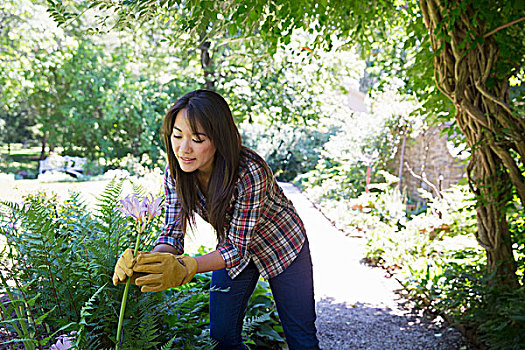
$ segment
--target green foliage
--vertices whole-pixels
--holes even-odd
[[[367,200],[370,210],[358,217],[369,216],[361,225],[370,230],[367,236],[367,254],[371,261],[380,264],[397,277],[404,286],[407,296],[420,306],[447,317],[449,321],[456,322],[469,329],[474,329],[480,339],[491,349],[519,349],[524,342],[523,331],[525,327],[523,285],[517,290],[504,289],[493,283],[494,276],[488,275],[485,268],[487,256],[474,239],[476,228],[475,200],[467,189],[459,185],[443,192],[443,199],[433,198],[430,193],[423,194],[429,199],[426,211],[405,220],[403,203],[398,202],[399,210],[396,215],[386,206],[376,203],[386,203],[391,194],[388,190],[380,192],[372,201]],[[518,272],[522,277],[524,252],[523,245],[523,218],[516,198],[516,211],[508,216],[515,243],[515,250],[518,263]]]
[[[3,2],[0,11],[0,56],[0,141],[9,144],[15,142],[26,142],[33,137],[35,124],[30,111],[22,104],[28,93],[28,89],[31,83],[26,70],[30,65],[30,61],[34,56],[35,46],[41,45],[41,37],[30,29],[36,16],[33,4],[25,0],[17,1],[8,0]]]
[[[122,183],[112,183],[105,191],[100,202],[100,213],[95,215],[88,212],[76,194],[60,204],[55,197],[40,193],[26,197],[23,206],[10,203],[8,211],[4,206],[4,215],[13,215],[10,221],[3,215],[3,221],[13,223],[6,229],[1,229],[7,243],[3,253],[3,260],[8,262],[3,266],[3,272],[8,279],[16,283],[14,288],[7,284],[3,284],[2,288],[16,295],[22,294],[26,300],[38,297],[30,309],[31,313],[37,316],[46,315],[44,323],[33,327],[35,338],[46,337],[66,325],[68,330],[77,330],[81,336],[80,348],[97,348],[113,346],[112,341],[120,295],[119,288],[102,288],[108,283],[114,264],[122,246],[132,240],[132,233],[123,217],[115,212],[115,200],[118,196],[122,187]],[[135,315],[141,310],[162,301],[161,295],[143,295],[135,289],[132,293],[134,302],[128,311],[130,316]],[[142,317],[128,320],[129,328],[124,331],[128,345],[133,344],[132,338],[137,336],[134,324],[142,322]],[[81,313],[84,303],[98,305],[87,312]],[[148,321],[159,328],[159,316]],[[98,294],[96,300],[90,299]]]
[[[316,127],[296,127],[276,122],[272,126],[268,127],[256,124],[244,124],[242,127],[243,143],[249,147],[257,151],[267,162],[277,178],[281,181],[290,181],[300,174],[314,168],[320,156],[322,145],[327,141],[329,136],[328,132],[319,131]]]
[[[38,165],[39,149],[35,147],[26,147],[22,144],[13,144],[9,147],[5,146],[1,148],[0,159],[0,173],[15,174],[15,176],[22,178],[35,178],[38,173]]]
[[[245,322],[243,326],[243,336],[247,344],[256,345],[254,348],[273,348],[280,347],[284,342],[284,335],[282,327],[280,324],[272,294],[270,291],[269,283],[260,279],[249,302],[247,313],[245,317]]]
[[[41,126],[41,132],[51,146],[60,146],[65,154],[86,156],[93,161],[101,157],[107,160],[105,165],[111,167],[113,161],[130,154],[139,157],[147,153],[155,164],[160,158],[160,140],[157,135],[163,115],[169,103],[169,89],[162,91],[157,84],[136,79],[125,67],[125,56],[108,57],[101,48],[88,41],[80,41],[78,45],[51,53],[57,58],[57,62],[50,66],[49,56],[40,56],[36,62],[35,75],[42,78],[37,80],[34,92],[30,96],[30,102],[37,110],[36,116]]]
[[[22,343],[28,349],[50,345],[58,334],[74,331],[78,349],[101,349],[113,347],[123,284],[115,288],[110,282],[114,265],[120,253],[135,242],[134,233],[127,219],[115,209],[123,185],[122,181],[113,180],[99,197],[94,212],[89,211],[76,194],[61,202],[53,195],[42,192],[25,197],[23,204],[1,203],[0,232],[6,243],[2,251],[2,291],[8,294],[10,300],[2,305],[2,327],[11,334],[14,342]],[[206,349],[212,347],[209,337],[208,294],[211,277],[210,273],[198,276],[189,284],[160,293],[142,293],[135,287],[130,289],[125,319],[122,349],[153,349],[166,348],[189,349]],[[250,305],[249,317],[262,317],[246,335],[248,340],[276,344],[282,340],[275,309],[267,285],[259,285]],[[145,233],[144,248],[149,249],[162,225],[162,218],[157,217],[150,230]],[[279,330],[280,334],[263,331],[268,328]],[[142,191],[139,185],[133,185],[136,191]]]
[[[418,132],[425,127],[420,116],[408,116],[416,107],[415,101],[410,97],[399,95],[399,86],[390,86],[387,91],[373,94],[370,99],[371,109],[369,114],[354,113],[350,115],[340,115],[332,117],[329,126],[329,140],[322,146],[318,162],[313,170],[304,169],[301,175],[294,180],[317,200],[324,198],[331,200],[345,201],[358,196],[365,190],[367,178],[368,167],[370,167],[370,182],[378,182],[384,179],[382,172],[391,164],[403,133],[409,134]]]
[[[19,93],[18,104],[10,103],[10,114],[4,114],[4,128],[15,130],[15,122],[25,125],[35,124],[34,133],[27,136],[37,138],[42,144],[44,157],[47,150],[59,150],[63,154],[87,156],[90,160],[88,169],[93,175],[122,165],[128,159],[138,159],[142,166],[156,166],[162,158],[162,148],[158,133],[162,116],[174,99],[193,89],[211,86],[225,96],[231,106],[237,122],[262,120],[267,124],[304,125],[306,133],[312,126],[311,120],[316,120],[327,114],[321,107],[327,104],[318,93],[330,90],[344,91],[341,81],[349,75],[355,77],[360,64],[356,64],[355,56],[346,52],[310,55],[308,45],[298,52],[296,47],[308,44],[314,35],[303,32],[287,39],[290,45],[278,49],[273,59],[262,53],[267,44],[258,34],[248,40],[241,40],[237,34],[227,34],[219,23],[231,23],[230,19],[217,17],[210,23],[209,34],[198,40],[209,40],[210,67],[204,67],[195,47],[185,45],[198,36],[185,35],[184,30],[197,30],[186,21],[192,21],[184,7],[169,10],[163,8],[157,15],[175,14],[167,25],[163,21],[146,24],[140,28],[105,34],[95,31],[93,36],[79,35],[93,24],[90,16],[73,17],[73,13],[85,5],[48,1],[48,13],[59,26],[53,24],[38,5],[24,3],[34,18],[42,18],[42,23],[30,21],[27,16],[18,18],[12,26],[24,26],[30,34],[25,40],[20,33],[20,39],[37,45],[38,49],[28,52],[23,85],[14,87]],[[292,156],[281,150],[274,157],[275,168],[282,167],[286,178],[292,178],[310,157],[297,149]],[[113,6],[105,2],[92,2],[86,13],[104,11]],[[120,12],[115,15],[124,17],[140,8],[145,9],[149,7],[139,1],[129,13]],[[14,4],[6,9],[6,16],[12,16],[19,9]],[[170,46],[161,38],[176,39],[177,46]],[[140,13],[143,19],[151,19],[149,10]],[[20,131],[11,134],[21,138]],[[276,165],[281,160],[290,164]],[[244,14],[241,6],[237,15]],[[28,115],[27,123],[21,116]],[[127,28],[123,18],[122,27]]]
[[[513,207],[509,208],[508,217],[509,226],[509,230],[511,234],[517,265],[517,269],[516,273],[521,280],[521,284],[525,286],[525,217],[523,214],[524,210],[521,206],[517,197],[515,196],[513,200]]]
[[[405,287],[408,294],[424,307],[429,307],[435,312],[447,316],[448,320],[461,325],[469,330],[473,330],[481,341],[491,349],[520,349],[525,341],[523,330],[525,326],[524,311],[525,300],[523,287],[513,290],[503,289],[495,285],[492,281],[493,276],[487,275],[484,268],[485,258],[478,248],[477,249],[452,250],[443,255],[442,259],[432,263],[433,267],[428,269],[425,273],[415,273],[412,280],[405,280]]]

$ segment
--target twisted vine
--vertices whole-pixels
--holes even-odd
[[[467,169],[470,187],[477,197],[480,204],[477,209],[478,219],[477,240],[487,250],[489,271],[502,271],[503,284],[515,284],[515,265],[508,226],[503,208],[511,199],[512,187],[514,188],[523,206],[525,206],[525,178],[522,171],[525,158],[525,120],[514,112],[510,103],[508,79],[498,79],[495,70],[500,58],[500,50],[493,35],[496,31],[487,32],[486,26],[479,18],[472,4],[434,0],[421,0],[420,4],[426,26],[430,33],[431,46],[434,52],[434,77],[437,88],[452,101],[456,108],[456,119],[472,151],[472,157]],[[496,28],[501,31],[510,24]],[[473,24],[473,18],[477,18],[477,23]],[[517,19],[513,24],[522,21]]]

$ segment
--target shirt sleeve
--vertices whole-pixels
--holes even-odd
[[[156,242],[156,245],[161,244],[167,244],[173,246],[176,250],[178,254],[183,254],[184,250],[184,233],[180,225],[181,215],[181,204],[176,193],[175,184],[170,174],[168,166],[166,169],[164,176],[164,183],[166,200],[165,223],[160,235]]]
[[[226,234],[226,242],[217,248],[226,263],[226,268],[230,268],[236,266],[246,256],[249,245],[254,233],[254,229],[262,216],[267,198],[266,194],[268,178],[266,173],[262,167],[254,164],[251,164],[248,170],[238,183],[238,192],[228,232]]]

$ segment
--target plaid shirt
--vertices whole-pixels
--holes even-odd
[[[217,248],[226,263],[226,268],[230,277],[234,278],[253,260],[263,278],[268,279],[277,275],[286,269],[294,260],[299,253],[306,238],[304,226],[291,201],[286,198],[265,161],[253,151],[247,148],[243,148],[239,173],[226,219],[226,239],[218,243]],[[182,254],[184,250],[184,234],[179,224],[180,218],[181,204],[177,197],[174,181],[171,177],[167,168],[164,179],[167,203],[165,225],[157,242],[171,245],[177,250],[178,254]],[[208,215],[205,196],[199,191],[199,203],[196,212],[207,221]]]

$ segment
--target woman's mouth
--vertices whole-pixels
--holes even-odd
[[[191,158],[187,157],[179,156],[179,160],[185,163],[190,163],[195,160],[195,158]]]

